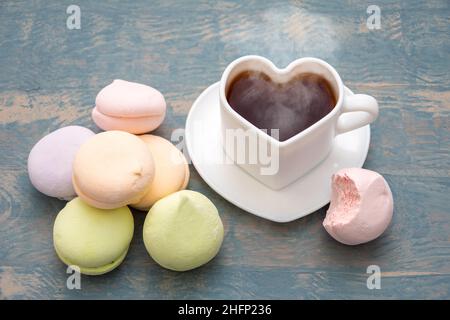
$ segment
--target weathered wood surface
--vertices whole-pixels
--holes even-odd
[[[81,9],[81,30],[67,30],[67,1],[0,1],[0,299],[26,298],[156,298],[332,298],[450,298],[450,105],[450,5],[448,1],[378,1],[381,11],[381,30],[367,30],[366,23],[368,2],[362,1],[218,1],[191,1],[125,2],[74,1]],[[212,263],[193,272],[175,273],[159,268],[146,254],[141,235],[144,214],[135,213],[136,233],[128,255],[121,268],[101,277],[82,277],[82,290],[67,290],[65,269],[56,256],[52,246],[52,223],[64,202],[46,197],[33,189],[28,179],[26,168],[27,155],[34,143],[48,132],[65,125],[78,124],[99,131],[89,117],[96,93],[115,77],[154,85],[165,94],[168,105],[167,119],[157,133],[169,139],[173,129],[183,128],[188,111],[197,95],[210,84],[218,80],[225,66],[234,59],[245,54],[261,54],[281,66],[300,56],[316,56],[333,63],[350,89],[374,95],[379,101],[381,109],[379,120],[372,126],[372,141],[365,167],[381,172],[391,185],[395,200],[395,211],[392,225],[382,237],[368,244],[355,247],[341,245],[330,238],[321,226],[326,207],[304,218],[288,224],[271,223],[246,213],[224,200],[207,186],[191,165],[192,178],[188,188],[204,192],[218,207],[226,228],[226,235],[222,251]],[[379,265],[382,271],[381,290],[368,290],[366,268],[372,264]]]

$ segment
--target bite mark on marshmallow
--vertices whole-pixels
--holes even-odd
[[[332,178],[333,197],[330,206],[329,210],[330,214],[326,216],[327,223],[331,225],[340,224],[344,224],[348,222],[353,218],[356,213],[355,209],[359,206],[361,199],[355,184],[346,174],[342,175],[335,174]]]

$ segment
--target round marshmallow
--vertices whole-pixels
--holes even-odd
[[[92,131],[86,128],[78,126],[67,126],[52,132],[44,137],[35,144],[30,153],[28,159],[28,170],[30,181],[35,188],[46,195],[59,198],[65,200],[70,200],[76,196],[72,183],[72,168],[75,155],[79,148],[83,143],[94,135]]]
[[[133,217],[129,208],[125,206],[120,208],[105,210],[92,207],[85,203],[80,198],[76,198],[71,201],[59,212],[54,223],[53,234],[54,247],[59,258],[66,264],[70,266],[77,266],[82,274],[93,275],[99,275],[111,271],[121,264],[126,255],[133,236],[134,226],[134,222]]]
[[[100,91],[96,98],[96,105],[92,112],[92,117],[97,126],[104,130],[120,130],[135,134],[140,134],[152,131],[158,127],[164,120],[166,109],[166,103],[163,95],[157,90],[149,86],[137,83],[117,79]]]
[[[136,209],[148,211],[149,209],[155,202],[168,195],[186,188],[189,180],[189,167],[186,159],[182,153],[169,141],[161,137],[153,135],[141,135],[140,137],[147,145],[149,147],[153,157],[155,165],[155,176],[145,196],[137,203],[130,205]]]
[[[391,221],[393,213],[393,199],[391,191],[386,181],[379,173],[361,168],[348,168],[340,170],[332,176],[332,188],[331,203],[324,220],[323,225],[327,231],[333,238],[342,243],[349,245],[355,245],[367,242],[377,238],[386,230]]]
[[[79,197],[92,206],[104,209],[118,208],[129,204],[138,202],[146,193],[154,176],[154,165],[151,153],[147,145],[135,135],[121,131],[108,131],[96,135],[83,144],[78,151],[75,157],[73,169],[73,183],[75,190]]]
[[[222,244],[224,232],[223,225],[216,207],[207,197],[195,191],[184,190],[172,194],[156,202],[150,210],[145,220],[143,231],[144,244],[151,257],[159,264],[165,268],[177,271],[185,271],[193,269],[205,264],[216,256]]]

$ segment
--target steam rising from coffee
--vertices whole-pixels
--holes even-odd
[[[225,46],[225,53],[232,53],[234,57],[251,54],[257,54],[268,58],[281,68],[286,66],[294,59],[310,56],[317,57],[333,63],[337,60],[336,55],[339,48],[339,39],[341,35],[339,23],[324,15],[312,13],[305,9],[288,4],[274,2],[271,8],[252,16],[248,15],[235,17],[243,22],[221,36]]]
[[[260,129],[279,129],[279,140],[284,141],[303,131],[324,117],[332,110],[336,103],[336,99],[329,83],[321,76],[309,73],[298,74],[285,83],[274,83],[269,76],[261,72],[255,71],[244,71],[232,79],[227,95],[227,99],[231,107],[244,118]]]

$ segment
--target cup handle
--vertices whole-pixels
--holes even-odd
[[[375,98],[371,96],[364,94],[346,94],[343,102],[342,112],[337,121],[336,130],[336,135],[337,135],[362,127],[375,121],[378,116],[378,104]],[[354,113],[350,117],[350,113]]]

